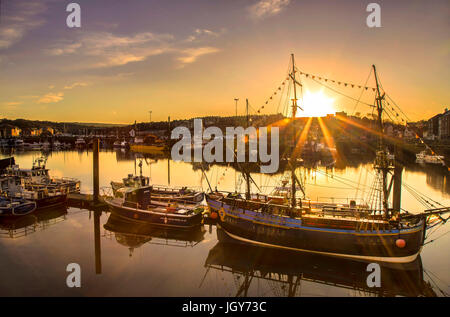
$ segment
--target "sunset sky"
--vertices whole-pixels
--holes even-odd
[[[427,119],[449,106],[450,7],[449,0],[418,1],[407,0],[373,1],[239,0],[165,0],[151,1],[77,0],[81,7],[81,28],[68,28],[66,24],[66,5],[73,1],[28,1],[2,0],[0,6],[0,118],[21,118],[41,120],[116,123],[148,122],[150,109],[153,121],[188,118],[209,115],[235,115],[234,98],[239,98],[239,112],[244,113],[244,99],[248,97],[253,109],[259,108],[286,77],[290,54],[295,53],[297,67],[305,72],[357,84],[365,84],[372,63],[376,65],[384,88],[412,120]],[[381,28],[367,28],[366,23],[366,5],[375,1],[381,5]],[[352,113],[356,103],[324,89],[321,93],[333,99],[335,109]],[[302,78],[307,92],[318,93],[321,87]],[[343,92],[355,98],[359,97],[361,90],[337,87]],[[278,108],[276,103],[266,106],[262,113],[274,113]],[[373,102],[374,94],[366,92],[362,98],[367,102]],[[360,104],[355,111],[367,113],[372,110]],[[374,81],[371,76],[368,85],[374,87]]]

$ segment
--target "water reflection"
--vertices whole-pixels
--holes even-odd
[[[181,230],[161,228],[140,222],[125,219],[115,214],[111,213],[104,227],[110,234],[114,235],[116,241],[129,249],[129,256],[132,257],[134,249],[141,247],[144,243],[178,247],[194,247],[204,239],[205,231],[203,226],[190,230]],[[107,233],[105,237],[111,237]]]
[[[30,214],[20,217],[0,217],[0,237],[15,238],[23,237],[48,228],[48,227],[53,226],[67,219],[67,206],[59,206],[57,207],[38,210]]]
[[[424,281],[422,263],[420,255],[413,263],[381,265],[381,287],[370,288],[367,284],[367,278],[370,273],[366,271],[368,263],[332,257],[261,248],[242,244],[235,244],[219,242],[209,251],[205,264],[207,270],[206,274],[210,274],[208,270],[217,270],[224,274],[232,274],[236,283],[235,296],[249,296],[249,290],[253,284],[258,284],[258,289],[264,289],[259,282],[267,282],[270,292],[269,296],[283,296],[292,297],[301,295],[302,283],[309,282],[341,288],[354,290],[357,295],[370,296],[436,296],[429,282]],[[220,229],[217,234],[221,234]]]
[[[0,273],[5,272],[0,287],[0,294],[33,295],[49,294],[55,296],[70,295],[74,292],[64,286],[67,263],[78,262],[83,268],[85,284],[76,295],[115,296],[226,296],[230,295],[243,296],[296,296],[300,295],[357,296],[373,295],[386,296],[435,296],[440,286],[447,294],[449,290],[448,254],[444,252],[450,244],[450,234],[425,246],[422,255],[425,271],[420,258],[405,268],[382,268],[382,289],[373,290],[366,286],[366,264],[346,260],[280,252],[271,250],[262,251],[249,246],[228,246],[217,242],[215,225],[206,231],[203,227],[193,233],[160,229],[124,220],[111,213],[91,212],[75,208],[46,209],[32,215],[10,220],[0,218],[0,251],[3,261]],[[235,174],[232,165],[173,162],[168,157],[145,155],[121,150],[100,152],[100,186],[109,186],[111,180],[120,180],[128,174],[135,172],[135,161],[142,159],[144,164],[143,173],[151,178],[152,183],[207,188],[201,173],[204,168],[212,185],[224,190],[235,190]],[[311,167],[305,166],[302,171],[307,183],[307,194],[313,199],[324,196],[343,197],[347,195],[363,196],[371,182],[371,164],[369,159],[355,157],[353,161],[335,163],[333,167],[323,166],[323,162],[316,162]],[[61,151],[49,152],[47,165],[52,176],[66,176],[80,179],[82,192],[92,192],[92,152]],[[449,205],[450,190],[447,171],[417,164],[406,164],[403,181],[445,205]],[[31,167],[33,157],[40,156],[42,152],[13,153],[17,164],[24,168]],[[280,175],[263,175],[256,172],[251,174],[262,189],[270,190],[269,185],[280,179]],[[421,205],[403,190],[403,208],[413,211],[421,211]],[[33,289],[22,287],[37,279],[29,267],[31,263],[40,276],[46,275],[45,283],[40,280]],[[439,237],[450,228],[449,222],[434,234],[430,238]],[[427,273],[432,271],[440,278],[433,281]],[[344,184],[339,182],[339,176],[351,180]],[[430,288],[429,282],[439,282],[439,287]],[[179,270],[180,262],[191,273]]]

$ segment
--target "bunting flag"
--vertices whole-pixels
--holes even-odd
[[[265,108],[263,106],[268,104],[270,100],[273,100],[274,96],[276,96],[278,91],[281,91],[283,86],[287,83],[286,82],[290,80],[290,77],[286,77],[286,78],[280,85],[265,102],[264,105],[259,107],[256,111],[258,114],[262,112],[260,111]]]
[[[352,83],[344,82],[331,79],[320,76],[302,72],[303,71],[299,71],[299,74],[304,76],[308,78],[310,77],[313,79],[322,81],[322,80],[326,82],[331,81],[332,83],[336,83],[339,85],[344,84],[345,87],[351,86],[351,88],[353,88],[358,87],[359,89],[364,88],[367,90],[370,88],[372,91],[376,91],[376,89],[372,87],[367,87],[359,85],[356,85]]]

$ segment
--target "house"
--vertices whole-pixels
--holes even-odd
[[[19,137],[21,133],[21,129],[15,126],[8,124],[4,124],[0,126],[0,134],[1,138],[15,137]]]
[[[439,137],[439,121],[442,114],[438,114],[428,120],[428,122],[427,137],[430,139],[434,139]]]
[[[442,140],[446,140],[450,139],[450,110],[449,110],[446,108],[444,113],[439,117],[439,138]]]

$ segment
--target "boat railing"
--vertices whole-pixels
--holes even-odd
[[[202,191],[202,188],[198,186],[192,186],[194,187],[188,186],[189,187],[183,186],[170,186],[170,187],[163,185],[155,184],[153,184],[151,185],[153,189],[169,191],[185,189],[187,190]]]

